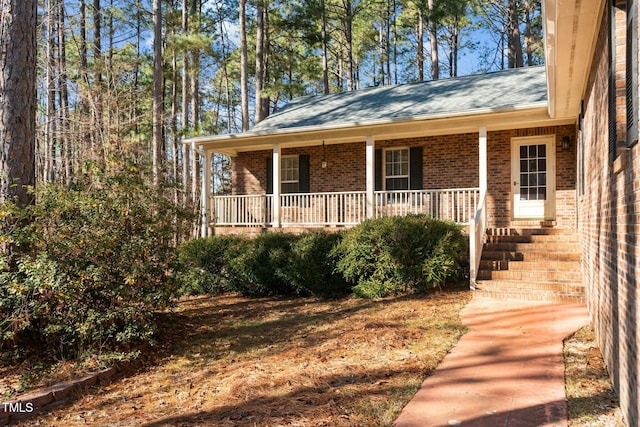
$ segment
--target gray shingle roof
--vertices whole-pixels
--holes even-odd
[[[507,70],[484,74],[432,81],[374,88],[336,94],[303,97],[293,100],[280,111],[271,115],[253,128],[252,132],[263,134],[279,130],[331,126],[363,125],[381,121],[390,122],[432,117],[445,117],[449,115],[471,114],[475,112],[506,111],[547,101],[547,94],[545,68],[541,66]]]

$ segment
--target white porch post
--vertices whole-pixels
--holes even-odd
[[[487,187],[487,132],[486,127],[483,126],[479,128],[479,177],[480,199],[481,199],[486,195]]]
[[[280,149],[279,144],[274,144],[273,149],[273,181],[272,185],[273,191],[273,227],[279,228],[281,225],[280,213],[281,209],[281,200],[280,195],[281,187],[280,158]]]
[[[204,164],[203,166],[202,181],[201,210],[201,237],[207,237],[209,234],[209,208],[211,193],[211,159],[212,157],[210,152],[206,151],[203,157]]]
[[[371,134],[366,137],[366,194],[365,198],[366,202],[366,218],[373,218],[374,214],[375,194],[375,143],[374,138]]]
[[[198,160],[196,144],[195,142],[191,142],[191,171],[192,177],[191,181],[192,185],[192,201],[195,203],[197,199],[197,194],[198,172]]]

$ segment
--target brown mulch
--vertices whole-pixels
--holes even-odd
[[[594,332],[592,326],[586,326],[565,340],[564,347],[565,369],[565,386],[570,427],[624,427],[625,425],[619,401],[613,390],[608,372],[601,353],[597,345]]]
[[[388,298],[375,301],[350,298],[332,301],[304,298],[290,300],[273,298],[249,299],[231,295],[199,297],[181,301],[175,311],[163,320],[161,343],[144,368],[109,385],[100,387],[48,413],[23,421],[22,425],[135,425],[158,426],[190,425],[243,426],[306,425],[323,426],[390,425],[427,375],[432,371],[465,331],[458,314],[471,296],[467,289],[456,289],[419,296]]]

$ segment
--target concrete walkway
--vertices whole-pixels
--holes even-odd
[[[399,427],[422,427],[459,425],[496,427],[505,426],[567,426],[567,414],[564,386],[563,339],[589,322],[586,307],[580,305],[537,302],[503,301],[475,296],[461,313],[464,324],[468,327],[468,332],[445,358],[432,375],[426,379],[414,397],[402,411],[394,426]]]

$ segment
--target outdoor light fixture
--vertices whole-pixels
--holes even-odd
[[[323,139],[322,144],[322,159],[321,166],[324,170],[327,166],[326,156],[325,147],[325,143]]]
[[[567,150],[569,147],[570,141],[570,137],[568,136],[563,136],[562,141],[562,150]]]

